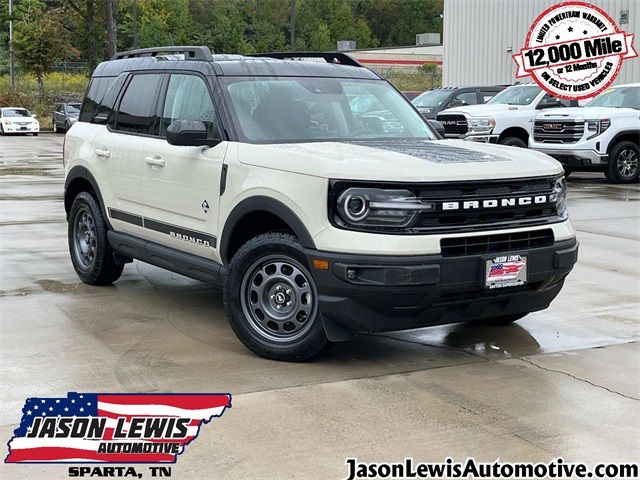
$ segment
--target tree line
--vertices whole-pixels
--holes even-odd
[[[13,44],[15,58],[22,68],[35,74],[40,79],[55,62],[75,60],[86,62],[89,70],[118,51],[162,45],[208,45],[213,52],[247,54],[290,49],[292,6],[295,10],[295,50],[335,50],[337,40],[355,40],[358,48],[413,45],[417,33],[442,31],[443,0],[13,0],[14,39]],[[3,1],[0,13],[0,62],[6,63],[8,48],[8,2]]]

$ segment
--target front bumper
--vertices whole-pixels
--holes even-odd
[[[578,242],[574,239],[559,241],[550,246],[502,253],[527,255],[528,281],[523,286],[492,290],[483,289],[485,260],[501,253],[450,257],[438,255],[414,256],[374,256],[326,253],[310,250],[306,252],[310,265],[313,259],[329,260],[330,269],[326,270],[312,269],[319,296],[320,309],[324,317],[349,330],[365,332],[375,332],[406,329],[484,319],[545,309],[561,290],[564,280],[577,260]]]
[[[3,125],[3,131],[6,133],[39,133],[39,125],[28,125],[24,126],[18,125]]]
[[[564,165],[570,167],[579,167],[602,166],[606,165],[608,162],[608,155],[599,153],[597,151],[590,149],[568,149],[548,148],[540,147],[536,145],[532,145],[530,148],[551,156]]]

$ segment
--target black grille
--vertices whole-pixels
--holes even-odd
[[[466,134],[468,131],[468,125],[466,117],[464,115],[454,114],[442,114],[437,116],[437,120],[444,125],[446,135],[453,135],[457,136]]]
[[[536,120],[534,124],[534,141],[542,143],[553,143],[557,144],[566,143],[576,143],[582,138],[584,131],[584,122],[568,121]]]
[[[451,238],[445,238],[440,241],[442,256],[458,256],[483,254],[505,252],[512,252],[525,249],[536,248],[551,246],[554,240],[552,229],[544,229],[542,230],[486,235]]]
[[[542,178],[529,180],[514,180],[507,182],[489,182],[478,184],[469,183],[451,184],[447,186],[421,187],[416,193],[423,202],[436,204],[436,210],[421,213],[412,227],[422,230],[444,230],[454,231],[478,229],[503,224],[512,227],[519,225],[533,225],[555,220],[558,216],[555,204],[549,201],[537,204],[519,205],[517,200],[523,197],[534,198],[540,195],[548,200],[554,188],[555,178]],[[515,205],[482,208],[481,202],[488,200],[499,201],[503,199],[515,200]],[[462,207],[467,202],[479,202],[480,208],[466,209],[462,208],[449,210],[443,207],[446,202],[455,202]]]

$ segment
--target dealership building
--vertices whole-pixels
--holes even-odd
[[[442,76],[443,86],[510,84],[518,80],[527,81],[527,77],[515,79],[516,65],[512,58],[523,46],[530,27],[539,14],[549,7],[561,2],[549,0],[444,0],[444,22]],[[638,39],[640,35],[640,0],[587,0],[606,11],[614,20],[620,29],[636,35],[635,45],[636,50],[640,50]],[[624,60],[615,84],[640,82],[640,58]]]

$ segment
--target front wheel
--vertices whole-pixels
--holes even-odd
[[[56,122],[54,118],[52,124],[53,125],[52,130],[53,128],[53,133],[58,133],[57,123]]]
[[[527,148],[527,145],[525,141],[520,138],[516,137],[507,137],[502,139],[497,143],[502,144],[500,145],[511,146],[521,148]]]
[[[122,273],[124,265],[115,263],[113,252],[108,242],[107,235],[108,229],[99,205],[94,196],[88,192],[81,192],[75,198],[69,213],[68,236],[69,249],[73,266],[78,276],[83,282],[93,285],[107,285],[117,280]]]
[[[302,248],[294,236],[283,233],[268,233],[257,236],[245,243],[233,257],[230,263],[224,290],[224,303],[229,323],[237,336],[245,346],[258,355],[270,359],[290,361],[305,361],[314,357],[329,345],[322,323],[318,305],[318,296],[313,278],[308,267]]]
[[[638,146],[630,141],[623,141],[615,145],[611,152],[609,162],[605,171],[606,176],[608,180],[614,183],[637,183],[639,180],[639,160],[640,154]]]

